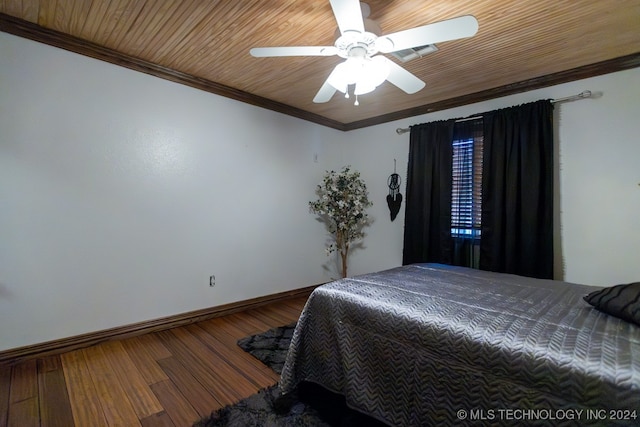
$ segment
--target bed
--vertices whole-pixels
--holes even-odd
[[[393,426],[468,425],[562,425],[640,425],[640,326],[596,310],[582,299],[596,287],[434,264],[415,264],[336,281],[316,288],[307,301],[297,325],[279,384],[283,393],[290,393],[304,380],[344,395],[349,406]]]

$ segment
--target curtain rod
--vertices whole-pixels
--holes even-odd
[[[562,98],[560,98],[551,100],[551,103],[554,104],[559,102],[563,102],[570,101],[592,97],[593,93],[589,90],[586,90],[578,94]],[[467,118],[457,119],[456,122],[461,122],[478,119],[482,118],[482,114],[477,116],[469,117]],[[399,135],[409,132],[411,128],[397,128],[395,132]]]

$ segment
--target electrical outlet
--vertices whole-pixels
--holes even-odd
[[[215,285],[215,275],[211,275],[210,278],[209,285],[210,287],[214,287]]]

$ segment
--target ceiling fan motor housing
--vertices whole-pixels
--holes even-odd
[[[351,49],[355,47],[364,47],[366,50],[366,56],[371,57],[380,51],[376,46],[376,40],[382,33],[381,28],[377,22],[366,18],[367,12],[363,20],[364,28],[363,32],[356,30],[348,30],[341,34],[340,29],[336,28],[335,35],[336,40],[334,45],[338,50],[339,57],[347,58],[351,56],[363,56],[358,53],[349,54]],[[367,5],[362,3],[360,5]]]
[[[376,44],[377,35],[367,32],[347,31],[335,41],[335,46],[338,50],[337,54],[342,58],[357,57],[370,57],[376,54],[378,51]]]

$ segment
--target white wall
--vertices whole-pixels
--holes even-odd
[[[350,275],[390,268],[401,264],[404,205],[394,223],[389,220],[387,178],[393,171],[393,159],[397,159],[397,172],[405,178],[409,135],[396,136],[395,128],[450,117],[459,117],[547,97],[561,97],[589,89],[605,93],[601,98],[558,105],[559,191],[562,231],[559,238],[565,280],[594,284],[610,284],[640,279],[638,215],[640,200],[638,154],[639,69],[632,70],[344,133],[241,103],[20,38],[0,32],[0,325],[0,351],[307,286],[336,277],[335,258],[324,256],[325,228],[307,209],[324,171],[349,164],[362,173],[374,202],[364,248],[352,252]],[[216,274],[216,287],[207,286],[210,274]]]
[[[596,98],[555,104],[558,174],[556,184],[558,217],[556,251],[556,278],[568,281],[593,285],[610,285],[640,280],[640,119],[640,68],[629,70],[519,94],[345,133],[342,144],[331,144],[329,156],[332,167],[347,162],[362,169],[363,176],[378,198],[370,214],[377,219],[366,240],[367,252],[355,253],[352,258],[351,273],[356,274],[374,270],[379,266],[400,265],[402,258],[402,223],[390,223],[386,206],[386,179],[393,170],[393,158],[398,159],[398,168],[404,179],[407,164],[409,133],[399,136],[395,132],[396,128],[443,119],[463,117],[541,99],[566,97],[588,90],[602,94]],[[404,216],[403,208],[399,214],[400,222]],[[359,102],[368,102],[363,95]]]
[[[324,281],[324,231],[316,228],[307,204],[324,169],[312,156],[322,159],[327,145],[341,132],[0,32],[0,326],[0,350],[61,338],[312,285]],[[216,287],[209,288],[209,275],[216,275]]]

